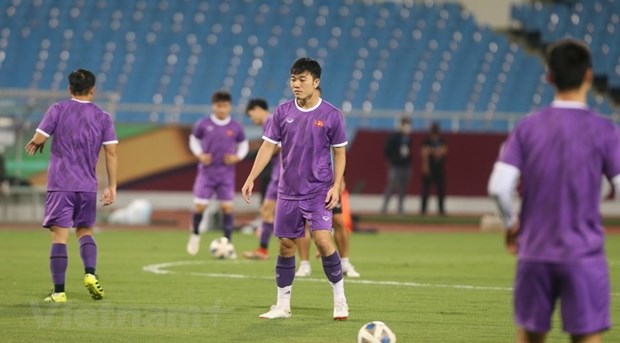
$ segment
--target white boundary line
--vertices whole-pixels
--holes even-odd
[[[370,285],[376,285],[406,287],[431,288],[441,288],[467,290],[492,291],[512,291],[513,287],[485,286],[450,284],[440,284],[412,282],[384,281],[364,280],[347,278],[347,283]],[[221,261],[214,260],[210,261],[205,260],[203,261],[182,261],[168,262],[146,265],[141,270],[160,275],[180,274],[176,272],[168,269],[179,266],[195,265],[199,265],[211,263],[221,263]],[[273,280],[274,278],[270,276],[255,276],[239,274],[212,273],[194,272],[189,272],[188,275],[215,278],[242,279],[265,280]],[[296,278],[295,281],[316,282],[326,282],[325,278]],[[227,261],[227,263],[252,263],[252,261],[236,260],[234,261]],[[611,293],[612,296],[620,296],[620,293]]]

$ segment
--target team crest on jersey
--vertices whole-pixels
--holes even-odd
[[[321,120],[315,120],[314,122],[314,126],[321,128],[325,127],[324,126],[324,122]]]
[[[232,137],[234,135],[234,131],[231,129],[227,129],[226,131],[226,135],[230,137]]]

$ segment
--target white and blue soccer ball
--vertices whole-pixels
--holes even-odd
[[[235,250],[233,245],[229,241],[226,237],[222,237],[213,240],[210,244],[209,249],[212,256],[218,259],[228,259],[232,258],[235,254]]]
[[[388,326],[384,323],[380,321],[374,321],[365,324],[359,331],[358,336],[357,343],[396,343],[396,336]]]

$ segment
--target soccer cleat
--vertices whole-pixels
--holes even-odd
[[[53,292],[43,300],[46,302],[60,303],[64,303],[68,301],[67,300],[66,293],[64,292],[57,293]]]
[[[343,274],[348,277],[353,278],[359,278],[360,276],[360,274],[355,270],[354,266],[350,263],[343,263],[342,266]]]
[[[311,274],[311,269],[310,265],[306,264],[301,264],[296,273],[295,274],[296,277],[309,277]]]
[[[280,306],[274,305],[272,305],[269,311],[265,313],[260,315],[259,318],[264,319],[271,319],[286,318],[290,318],[291,316],[291,312],[290,308],[285,308]]]
[[[243,253],[243,257],[247,259],[256,260],[267,260],[269,256],[268,255],[268,251],[263,248],[259,248],[253,251],[247,251]]]
[[[194,256],[199,252],[200,244],[200,235],[197,235],[192,233],[190,236],[186,249],[188,254]]]
[[[84,280],[84,284],[94,300],[101,300],[105,296],[105,292],[104,291],[100,285],[97,276],[92,274],[85,274]]]
[[[348,305],[347,304],[346,299],[339,299],[334,302],[334,306],[333,315],[334,320],[341,321],[347,320],[349,315]]]

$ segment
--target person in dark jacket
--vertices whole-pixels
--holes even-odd
[[[440,133],[440,127],[438,123],[433,123],[431,127],[429,136],[423,141],[422,150],[422,175],[421,214],[427,214],[427,204],[431,186],[435,183],[437,192],[438,204],[438,210],[441,215],[445,215],[444,198],[445,200],[445,160],[448,148],[445,140]]]
[[[384,193],[384,199],[381,211],[384,215],[387,211],[391,196],[396,189],[398,192],[398,213],[401,214],[404,212],[404,199],[412,171],[412,155],[411,122],[409,118],[403,117],[400,122],[399,130],[390,136],[386,142],[384,152],[385,156],[389,163],[389,170],[387,184]]]

